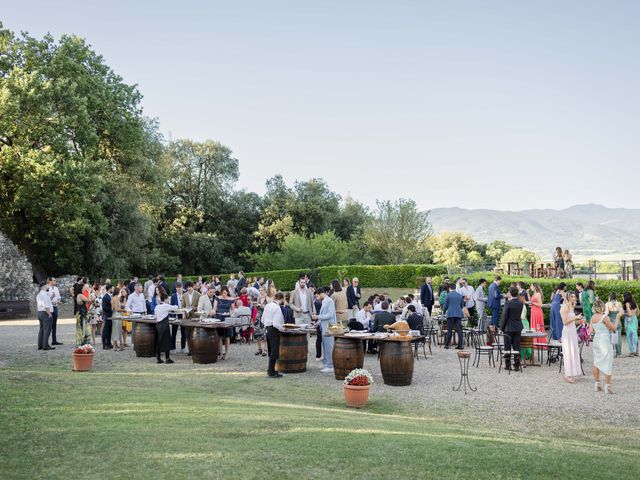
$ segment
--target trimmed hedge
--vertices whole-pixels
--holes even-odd
[[[342,266],[327,266],[314,269],[305,269],[251,272],[245,272],[245,276],[249,277],[258,276],[273,280],[278,288],[284,290],[293,289],[300,272],[308,272],[313,282],[319,286],[327,286],[334,279],[359,277],[361,287],[370,288],[414,288],[422,284],[426,276],[446,275],[448,269],[443,265],[344,265]],[[193,281],[197,280],[198,276],[189,276],[183,275],[183,281],[189,280]],[[219,275],[222,283],[226,283],[229,278],[229,274]],[[175,277],[166,277],[166,281],[171,285],[175,282]],[[202,275],[205,279],[210,275]]]
[[[538,283],[541,287],[543,294],[543,299],[544,303],[550,303],[552,294],[558,284],[565,283],[568,290],[574,290],[576,283],[581,282],[586,285],[589,280],[579,279],[536,279],[529,277],[520,277],[501,275],[502,281],[502,289],[504,293],[508,285],[513,282],[523,281],[528,287],[533,283]],[[610,293],[614,292],[618,295],[618,299],[622,302],[622,294],[627,291],[631,293],[636,301],[640,301],[640,282],[636,281],[606,280],[595,280],[595,294],[602,300],[606,302]],[[467,279],[470,285],[477,287],[479,279],[485,278],[490,284],[498,274],[487,272],[459,276]],[[434,283],[439,286],[446,275],[441,275],[434,279]],[[450,280],[452,280],[458,276],[450,276]]]
[[[358,277],[361,286],[367,288],[416,288],[416,278],[421,277],[421,283],[424,283],[424,277],[429,276],[445,275],[447,271],[446,266],[442,265],[408,265],[365,265],[333,266],[321,267],[317,269],[319,279],[322,285],[328,285],[330,281],[337,278],[341,279],[345,277],[351,278]]]

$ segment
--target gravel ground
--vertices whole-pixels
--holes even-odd
[[[375,383],[371,395],[380,397],[403,404],[420,416],[436,416],[443,412],[453,413],[471,424],[488,423],[498,428],[538,431],[542,428],[555,426],[558,420],[571,419],[584,422],[585,414],[593,421],[604,424],[613,424],[635,429],[640,422],[640,358],[621,357],[614,360],[613,385],[616,392],[614,396],[594,392],[591,374],[592,356],[590,347],[583,350],[585,375],[574,384],[566,384],[558,370],[558,365],[526,368],[523,373],[498,373],[498,369],[488,366],[485,358],[479,368],[470,367],[470,382],[478,391],[468,393],[452,391],[452,387],[457,386],[460,378],[458,361],[455,351],[434,346],[432,355],[425,359],[422,355],[415,361],[412,386],[394,387],[384,385],[376,355],[366,355],[364,367],[373,374]],[[41,365],[59,366],[70,365],[75,322],[71,319],[63,319],[58,327],[60,341],[65,342],[54,351],[44,352],[37,350],[37,322],[26,320],[0,322],[0,367],[30,364],[35,371]],[[171,366],[157,364],[157,368],[190,371],[209,370],[247,372],[258,375],[266,372],[267,358],[255,356],[256,345],[231,344],[230,358],[212,365],[194,365],[186,355],[178,353],[173,356],[177,363]],[[100,371],[125,368],[135,370],[149,367],[155,359],[137,358],[131,347],[122,352],[104,351],[98,347],[93,369]],[[273,382],[293,382],[321,384],[338,391],[342,382],[335,380],[333,374],[321,374],[319,363],[315,361],[315,337],[310,337],[307,373],[289,375]]]

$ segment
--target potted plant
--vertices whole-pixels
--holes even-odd
[[[343,388],[345,399],[347,406],[358,408],[364,407],[368,400],[370,387],[373,383],[373,379],[371,375],[367,370],[361,369],[353,369],[345,378]]]
[[[95,354],[95,350],[91,344],[86,344],[76,348],[73,352],[73,359],[74,371],[87,371],[91,370],[93,359]]]

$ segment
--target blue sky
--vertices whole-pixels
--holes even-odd
[[[162,131],[173,138],[215,139],[231,147],[240,162],[240,187],[263,193],[265,179],[280,172],[288,182],[322,176],[335,191],[373,205],[376,199],[412,198],[424,209],[446,206],[507,209],[554,208],[592,202],[614,207],[640,208],[640,197],[624,177],[638,174],[640,81],[637,47],[640,43],[640,2],[550,1],[387,1],[256,1],[202,2],[188,1],[20,1],[1,6],[0,17],[6,29],[29,31],[32,35],[74,33],[84,37],[128,83],[138,83],[147,115],[159,118]]]

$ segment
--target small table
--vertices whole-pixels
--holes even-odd
[[[133,323],[132,337],[133,347],[137,357],[146,358],[151,357],[155,357],[156,331],[156,320],[154,315],[132,315],[124,316],[119,313],[112,315],[112,320],[129,321]]]
[[[467,385],[471,391],[475,392],[478,389],[472,387],[469,382],[468,371],[469,361],[471,354],[469,351],[462,350],[457,352],[457,356],[459,360],[460,366],[460,372],[461,376],[460,381],[458,387],[453,387],[453,391],[459,391],[464,383],[464,388],[465,396],[467,393]]]
[[[275,369],[279,372],[288,373],[301,373],[306,372],[306,366],[308,351],[308,331],[304,329],[286,329],[280,332],[280,338],[279,357],[276,363]]]
[[[535,363],[534,347],[534,343],[535,339],[540,338],[546,338],[546,333],[534,331],[521,331],[521,340],[520,344],[521,350],[528,348],[532,349],[532,352],[529,366],[541,366],[541,364]],[[522,362],[526,367],[526,359]]]
[[[332,357],[334,369],[334,375],[337,380],[344,380],[347,375],[354,369],[363,368],[364,360],[364,354],[363,341],[373,337],[368,335],[350,336],[343,335],[333,335],[335,340]]]
[[[220,339],[218,333],[218,329],[225,329],[250,325],[251,324],[240,324],[221,322],[205,323],[195,320],[185,320],[179,324],[190,330],[189,337],[193,363],[202,364],[217,363],[220,346]]]

